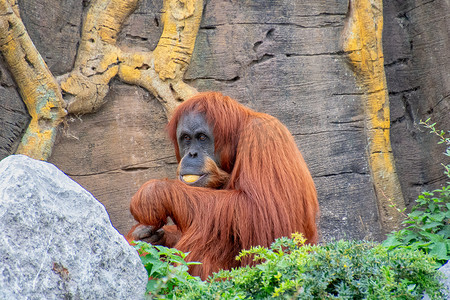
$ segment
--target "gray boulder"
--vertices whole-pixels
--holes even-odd
[[[147,278],[147,274],[136,252],[117,231],[111,224],[105,209],[92,195],[51,164],[34,160],[22,155],[12,155],[0,161],[0,299],[143,299]]]
[[[444,275],[445,279],[443,281],[445,290],[446,290],[448,296],[450,296],[450,265],[448,261],[446,264],[439,269]]]
[[[444,291],[447,295],[449,298],[450,296],[450,265],[448,261],[446,264],[442,266],[439,270],[444,276],[442,280]],[[430,300],[430,297],[426,294],[423,298],[423,300]]]

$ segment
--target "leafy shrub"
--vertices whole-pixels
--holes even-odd
[[[339,241],[323,246],[302,246],[304,239],[299,235],[295,235],[294,239],[282,238],[277,240],[270,248],[258,247],[243,251],[238,258],[250,255],[257,261],[262,263],[252,267],[248,266],[227,271],[221,271],[215,274],[207,281],[189,278],[177,282],[176,290],[169,294],[167,298],[186,299],[350,299],[420,299],[425,289],[432,298],[441,299],[440,286],[434,262],[431,258],[419,251],[396,249],[389,251],[384,247],[369,242]]]
[[[425,192],[420,195],[416,201],[417,203],[406,217],[404,223],[407,227],[397,232],[391,233],[383,244],[391,249],[398,247],[421,250],[430,255],[436,258],[438,262],[442,265],[450,259],[450,185],[429,192]],[[448,147],[444,154],[450,157],[450,138],[445,137],[445,131],[440,131],[435,129],[435,124],[430,124],[428,120],[421,123],[440,138],[439,143],[445,143]],[[445,170],[444,172],[450,179],[450,165],[444,165]]]
[[[137,242],[136,246],[149,275],[147,294],[149,298],[190,299],[356,299],[421,299],[425,290],[432,299],[445,299],[439,281],[441,275],[435,268],[447,261],[450,255],[450,185],[431,192],[425,192],[416,200],[417,204],[405,218],[406,228],[390,235],[383,245],[368,242],[340,241],[321,246],[303,246],[304,240],[300,235],[293,235],[293,239],[283,238],[276,240],[270,248],[258,247],[242,251],[238,259],[250,254],[259,264],[216,273],[206,282],[192,276],[187,272],[189,264],[184,259],[188,254],[174,249]],[[428,120],[422,123],[441,139],[439,143],[446,143],[448,147],[445,155],[450,156],[450,139],[445,137],[445,132],[439,131]],[[450,165],[444,165],[445,172],[450,178]]]
[[[188,253],[184,253],[173,248],[169,248],[161,246],[154,246],[145,242],[137,241],[134,247],[138,250],[141,260],[145,267],[149,276],[149,280],[146,289],[146,293],[154,297],[172,298],[177,291],[179,286],[183,286],[189,280],[193,282],[201,280],[199,278],[191,276],[187,271],[190,264],[199,264],[195,262],[186,262],[185,258]]]

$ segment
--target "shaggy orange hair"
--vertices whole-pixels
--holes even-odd
[[[234,100],[215,92],[199,93],[181,104],[175,111],[167,127],[171,139],[174,145],[177,161],[181,160],[176,135],[176,130],[181,117],[190,111],[203,113],[208,123],[213,129],[216,155],[220,158],[219,167],[229,175],[229,181],[221,190],[189,186],[178,180],[151,180],[142,186],[132,199],[130,209],[132,214],[139,224],[150,225],[157,229],[165,225],[167,217],[171,217],[181,234],[181,238],[177,238],[173,245],[179,250],[190,253],[187,258],[190,261],[199,261],[203,264],[192,266],[190,270],[191,274],[200,276],[204,279],[213,272],[223,269],[228,269],[254,263],[248,258],[238,262],[235,258],[240,251],[258,245],[268,247],[277,238],[299,232],[303,234],[309,243],[316,243],[318,237],[316,225],[316,218],[319,212],[316,190],[311,176],[306,164],[291,135],[285,126],[274,117],[248,109]]]

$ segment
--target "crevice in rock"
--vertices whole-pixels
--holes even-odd
[[[393,96],[405,93],[409,93],[417,91],[421,89],[421,87],[420,86],[416,86],[414,87],[409,89],[398,91],[390,91],[389,94],[391,96]]]
[[[401,65],[406,65],[410,62],[410,58],[406,57],[407,58],[399,58],[392,62],[385,64],[384,65],[385,68],[394,67],[392,66]]]
[[[248,67],[251,67],[257,64],[259,64],[267,61],[275,57],[275,55],[266,53],[259,58],[251,61],[248,65]]]
[[[314,176],[314,178],[323,178],[339,176],[350,175],[356,175],[367,176],[370,174],[368,173],[363,172],[347,171],[342,171],[344,172],[332,173],[327,174],[319,175]]]

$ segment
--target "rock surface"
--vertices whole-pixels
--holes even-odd
[[[449,296],[450,296],[450,264],[448,261],[446,264],[439,269],[444,275],[445,276],[444,285],[447,291]]]
[[[223,92],[255,110],[270,114],[280,119],[292,133],[310,169],[317,187],[321,209],[320,231],[323,240],[346,238],[363,239],[381,239],[376,200],[365,153],[367,142],[364,132],[364,107],[353,73],[349,68],[341,49],[339,36],[344,27],[348,6],[346,2],[315,3],[306,1],[232,1],[213,0],[205,2],[205,8],[192,59],[184,80],[199,91],[214,90]],[[126,85],[116,80],[111,82],[106,104],[95,114],[69,119],[65,133],[60,134],[49,160],[88,190],[103,203],[110,214],[112,222],[121,233],[125,233],[135,224],[128,210],[128,204],[131,197],[144,182],[152,178],[176,177],[176,161],[173,147],[163,131],[167,122],[162,107],[150,93],[138,87]],[[157,34],[161,29],[161,0],[141,1],[137,10],[128,19],[118,38],[118,42],[122,47],[144,48],[151,51],[159,38]],[[28,30],[42,32],[29,17],[23,17]],[[40,42],[35,45],[41,52]],[[58,34],[54,28],[53,35]]]
[[[444,289],[446,289],[447,294],[450,298],[450,264],[448,261],[446,264],[439,269],[443,274],[444,276],[444,278],[442,282],[444,283]],[[430,299],[428,295],[424,295],[426,296],[422,299],[424,300],[428,300]]]
[[[269,113],[280,119],[293,134],[309,166],[317,186],[321,208],[321,230],[323,240],[344,238],[357,239],[383,239],[378,219],[376,199],[366,157],[367,138],[364,131],[364,109],[361,94],[342,48],[341,37],[348,15],[348,1],[309,1],[305,0],[241,1],[206,0],[204,12],[191,63],[183,80],[200,91],[211,90],[220,91],[259,111]],[[437,140],[417,123],[431,117],[439,129],[450,130],[449,29],[449,3],[445,1],[385,1],[383,44],[385,56],[385,67],[391,103],[391,139],[400,181],[407,204],[411,205],[422,190],[436,188],[446,183],[440,163],[444,161],[444,145],[436,145]],[[49,160],[89,191],[104,204],[115,227],[124,234],[135,224],[127,208],[130,198],[145,181],[155,178],[175,177],[176,163],[173,148],[163,132],[167,121],[162,107],[151,93],[141,88],[113,80],[104,106],[95,115],[69,116]],[[80,30],[91,1],[67,0],[18,0],[22,19],[33,42],[56,77],[72,70],[80,39]],[[4,63],[0,59],[0,158],[13,153],[30,119]],[[137,9],[127,20],[118,36],[118,46],[125,48],[152,52],[162,32],[161,14],[164,0],[141,0]]]
[[[450,1],[396,1],[384,0],[384,25],[383,40],[385,59],[385,69],[388,86],[391,109],[391,134],[392,146],[396,160],[396,164],[405,199],[410,201],[409,206],[414,205],[418,194],[424,190],[431,190],[441,187],[449,179],[444,175],[441,163],[450,163],[450,159],[441,154],[447,150],[444,144],[437,145],[438,137],[428,134],[428,130],[418,125],[420,121],[430,118],[432,123],[437,122],[436,128],[446,131],[450,131],[450,75],[448,71],[450,67],[450,24],[449,20],[450,12]]]
[[[93,196],[51,164],[34,160],[22,155],[8,156],[0,162],[0,299],[136,299],[143,298],[147,279],[147,274],[135,250],[127,244],[126,240],[112,227],[105,209]]]

